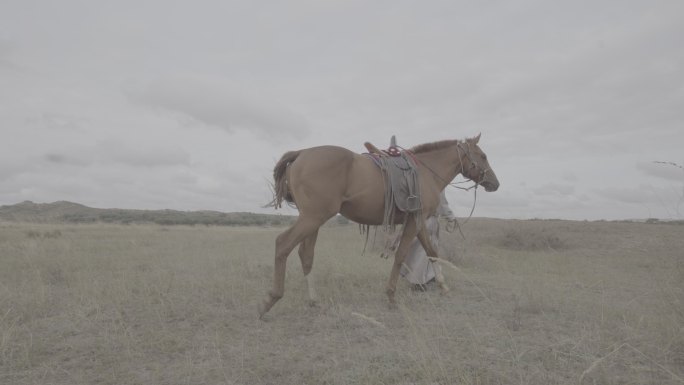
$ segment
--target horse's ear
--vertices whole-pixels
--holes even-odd
[[[468,140],[473,144],[478,144],[479,141],[481,136],[481,133],[478,134],[478,135]]]

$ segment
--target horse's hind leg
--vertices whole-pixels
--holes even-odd
[[[259,306],[259,317],[262,318],[265,313],[269,311],[278,300],[283,297],[284,291],[284,283],[287,258],[295,246],[314,233],[325,221],[312,218],[305,218],[300,215],[296,222],[288,229],[279,235],[276,239],[273,288],[268,294],[268,298]]]
[[[314,250],[318,233],[318,228],[314,233],[306,238],[300,243],[298,252],[300,257],[304,276],[306,277],[309,299],[309,303],[312,307],[316,304],[317,298],[314,286],[314,279],[312,269],[314,254]]]

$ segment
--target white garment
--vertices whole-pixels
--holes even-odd
[[[419,240],[416,237],[411,244],[408,253],[400,270],[400,274],[412,284],[425,284],[436,277],[435,269],[440,269],[440,265],[430,261],[426,253]],[[426,231],[435,251],[437,251],[439,246],[439,224],[438,217],[444,217],[450,220],[454,220],[455,216],[449,206],[443,190],[440,196],[440,203],[436,211],[436,215],[429,216],[425,222]]]

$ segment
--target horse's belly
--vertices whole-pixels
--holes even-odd
[[[350,200],[343,203],[340,210],[340,214],[353,221],[358,223],[372,225],[378,225],[382,224],[384,213],[384,198],[381,199],[381,205],[370,205],[364,201]]]

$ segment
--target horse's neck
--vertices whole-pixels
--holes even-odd
[[[461,171],[461,161],[459,153],[456,149],[456,144],[444,148],[415,155],[419,161],[427,168],[429,173],[433,176],[438,186],[440,191],[446,187]]]

